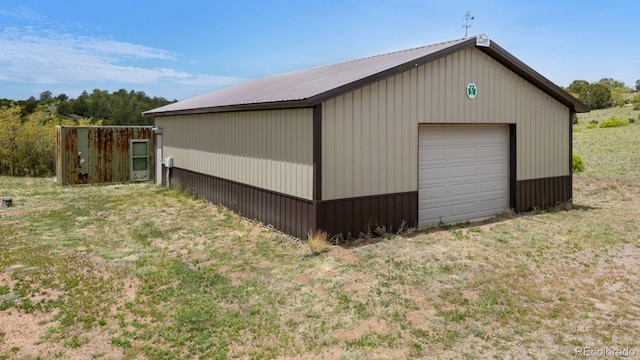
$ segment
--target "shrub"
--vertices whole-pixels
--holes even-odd
[[[631,117],[629,118],[628,119],[628,123],[630,124],[634,124],[635,122],[635,118]]]
[[[579,99],[591,109],[599,109],[607,107],[611,102],[612,95],[611,88],[604,84],[598,83],[594,83],[585,86],[579,95]]]
[[[598,125],[599,122],[597,122],[599,121],[594,119],[590,121],[590,124]]]
[[[596,124],[592,123],[590,123],[586,125],[586,129],[592,129],[596,127],[597,125],[597,121]]]
[[[572,116],[572,124],[575,125],[579,123],[579,121],[578,117],[576,113],[575,112]]]
[[[616,127],[625,126],[629,124],[628,120],[620,119],[610,118],[600,123],[599,127],[602,128],[609,128]]]
[[[308,236],[307,243],[312,253],[316,255],[324,252],[329,251],[331,245],[328,240],[328,234],[322,230],[318,232],[310,232],[306,235]]]
[[[580,172],[584,171],[585,166],[580,156],[578,155],[573,155],[572,160],[572,172]]]

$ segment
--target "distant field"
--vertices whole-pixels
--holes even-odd
[[[639,122],[638,116],[640,115],[640,110],[633,110],[633,108],[613,107],[615,108],[611,108],[591,111],[591,112],[583,114],[578,114],[580,125],[583,126],[593,120],[600,121],[604,120],[611,117],[622,119],[626,119],[633,118],[637,122]]]
[[[618,128],[585,128],[592,119],[602,120],[614,111],[628,117],[639,114],[618,109],[583,114],[574,130],[574,153],[582,156],[586,170],[574,176],[574,209],[560,208],[512,217],[507,214],[484,223],[384,235],[375,239],[358,239],[332,247],[329,251],[315,256],[307,245],[183,193],[146,184],[86,187],[59,187],[50,179],[0,177],[0,197],[13,197],[14,207],[0,209],[0,359],[227,359],[390,359],[423,358],[462,359],[493,358],[570,359],[585,348],[634,351],[640,357],[640,224],[640,123]]]

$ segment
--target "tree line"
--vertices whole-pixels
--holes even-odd
[[[0,175],[25,176],[47,176],[55,173],[56,152],[55,129],[56,125],[99,125],[101,121],[93,121],[89,119],[81,118],[74,121],[62,116],[38,109],[33,110],[30,114],[26,115],[23,106],[12,103],[8,105],[0,106]]]
[[[640,79],[636,81],[635,89],[632,89],[623,82],[609,78],[604,78],[598,81],[589,83],[587,80],[574,80],[565,90],[588,106],[592,109],[600,109],[615,106],[622,106],[628,103],[632,103],[636,106],[640,107]],[[637,93],[630,97],[626,95],[635,91]]]
[[[172,102],[162,98],[148,96],[143,92],[127,91],[123,89],[113,93],[96,89],[90,94],[85,91],[76,99],[70,99],[65,93],[55,96],[49,91],[41,92],[39,99],[32,97],[26,100],[15,101],[7,99],[0,99],[0,175],[25,176],[49,176],[55,173],[56,157],[55,127],[59,125],[69,126],[106,125],[152,125],[152,119],[140,115],[144,111],[168,104]]]
[[[105,125],[152,125],[152,118],[143,117],[141,112],[169,104],[177,100],[170,101],[162,97],[150,97],[142,91],[138,91],[121,89],[112,93],[106,90],[95,89],[90,93],[84,91],[75,99],[70,98],[65,94],[53,95],[51,91],[43,91],[37,99],[33,96],[25,100],[18,100],[0,99],[0,106],[7,106],[15,104],[21,107],[21,116],[26,117],[37,111],[41,111],[62,116],[72,120],[80,118],[86,118],[101,122]]]

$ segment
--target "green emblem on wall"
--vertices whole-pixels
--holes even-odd
[[[478,91],[477,86],[473,83],[469,83],[467,86],[466,90],[467,96],[471,99],[475,98],[477,95]]]

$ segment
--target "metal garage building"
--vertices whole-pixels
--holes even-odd
[[[173,157],[170,182],[239,212],[246,217],[258,219],[294,236],[302,237],[311,229],[357,234],[379,226],[395,230],[404,222],[409,226],[466,220],[492,215],[509,208],[521,211],[571,200],[572,115],[588,108],[483,35],[479,35],[417,48],[254,80],[148,111],[145,115],[155,117],[160,158]]]

